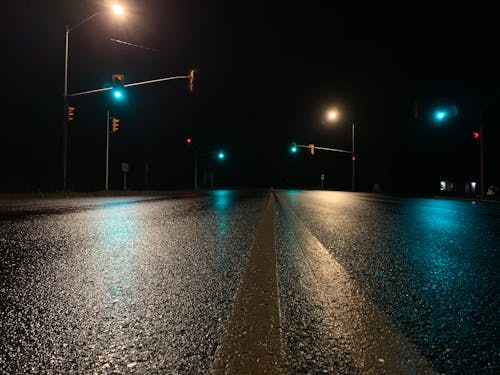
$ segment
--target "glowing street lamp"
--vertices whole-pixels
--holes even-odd
[[[332,121],[336,121],[339,116],[338,111],[335,109],[333,109],[327,112],[327,120],[331,122]]]
[[[356,161],[355,154],[355,146],[354,148],[355,142],[354,143],[355,137],[355,126],[353,121],[352,126],[352,145],[351,150],[352,158],[352,190],[354,193],[355,189],[355,159]],[[340,115],[336,108],[329,110],[326,114],[326,118],[329,123],[332,123],[337,121],[340,117]]]
[[[77,28],[86,23],[95,17],[103,13],[103,11],[98,11],[74,26],[71,27],[67,25],[66,27],[65,40],[65,53],[64,76],[64,83],[63,102],[64,111],[68,110],[67,109],[68,85],[68,60],[69,32]],[[63,133],[64,144],[63,167],[63,190],[66,190],[67,180],[67,132],[68,120],[66,115],[64,116]],[[123,15],[124,9],[120,5],[116,4],[112,8],[115,15]]]
[[[124,11],[123,7],[118,4],[114,4],[112,8],[114,13],[117,15],[121,15],[125,12]]]

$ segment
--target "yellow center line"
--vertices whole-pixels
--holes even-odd
[[[286,374],[283,363],[283,355],[281,331],[281,322],[276,271],[276,259],[274,241],[274,195],[271,193],[257,230],[256,238],[248,259],[242,281],[236,294],[234,305],[226,326],[225,332],[215,355],[215,359],[211,374]]]

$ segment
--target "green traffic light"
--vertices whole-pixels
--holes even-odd
[[[448,116],[448,113],[446,111],[442,110],[437,110],[439,111],[436,111],[434,116],[436,120],[441,122],[445,120]]]
[[[220,151],[217,156],[219,160],[223,160],[225,157],[225,155],[223,151]]]
[[[295,143],[291,145],[290,150],[292,153],[296,153],[297,151],[297,147]]]
[[[114,100],[120,101],[124,99],[124,94],[122,90],[118,89],[114,89],[113,91],[112,89],[112,96]]]

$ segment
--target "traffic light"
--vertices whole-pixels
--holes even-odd
[[[474,139],[477,139],[475,140],[479,139],[480,135],[479,132],[475,131],[473,131],[472,134]]]
[[[293,142],[290,148],[291,153],[296,153],[297,151],[297,146],[295,142]]]
[[[314,155],[314,144],[309,144],[310,151],[311,155]]]
[[[194,86],[195,76],[197,72],[197,70],[195,69],[190,69],[188,73],[189,78],[188,85],[189,92],[191,92],[191,94],[194,90]]]
[[[192,141],[192,138],[188,137],[187,139],[186,137],[186,143],[187,145],[191,145]]]
[[[124,94],[124,74],[112,74],[112,86],[113,84],[112,94],[113,98],[117,100],[121,100],[123,98]]]
[[[217,154],[217,159],[219,160],[223,160],[225,157],[225,153],[223,151],[219,151]]]
[[[446,120],[448,116],[449,116],[447,111],[443,110],[437,110],[436,112],[435,110],[434,116],[435,120],[439,122],[442,122]]]
[[[117,131],[118,131],[119,125],[119,121],[121,121],[117,118],[112,118],[112,131],[113,133]]]
[[[74,119],[74,115],[75,107],[68,106],[67,108],[68,110],[68,114],[67,112],[68,117],[68,121],[72,121]]]

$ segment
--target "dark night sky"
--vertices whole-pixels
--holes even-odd
[[[479,179],[479,148],[470,134],[479,127],[480,107],[484,112],[486,184],[500,184],[500,132],[498,128],[499,72],[498,42],[500,34],[500,12],[481,4],[463,6],[434,2],[429,6],[414,4],[392,5],[328,2],[272,2],[128,0],[120,3],[127,8],[127,19],[117,22],[105,13],[70,32],[69,93],[98,88],[110,81],[112,73],[124,73],[126,83],[184,74],[193,66],[201,71],[195,94],[188,94],[185,80],[128,88],[126,102],[114,105],[106,92],[70,99],[77,112],[69,130],[68,182],[76,191],[101,190],[104,185],[105,145],[105,115],[108,108],[120,119],[120,130],[111,136],[111,188],[118,189],[121,185],[120,162],[130,163],[129,188],[145,189],[145,164],[149,165],[149,189],[190,188],[193,180],[193,154],[183,143],[189,135],[201,154],[222,147],[229,156],[223,163],[215,163],[207,156],[199,160],[201,184],[204,170],[215,172],[215,185],[233,187],[254,186],[309,187],[318,186],[320,173],[326,173],[325,187],[336,189],[350,188],[350,156],[319,151],[313,158],[306,150],[292,157],[288,150],[290,142],[338,148],[350,148],[350,122],[356,122],[357,184],[360,190],[369,190],[376,182],[386,185],[388,191],[426,192],[442,178],[461,180]],[[52,190],[60,188],[62,173],[62,106],[65,24],[76,25],[92,13],[106,8],[107,0],[37,1],[2,1],[2,118],[0,191]],[[439,105],[456,108],[456,115],[444,125],[436,126],[429,113]],[[342,121],[335,126],[324,124],[323,115],[334,104],[342,111]],[[148,47],[139,48],[113,43],[109,37]],[[419,104],[419,119],[413,117],[415,99]]]

